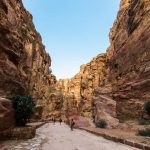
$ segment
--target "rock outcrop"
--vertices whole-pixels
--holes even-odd
[[[19,95],[32,95],[37,102],[38,108],[40,107],[41,112],[42,116],[47,116],[44,108],[47,102],[49,94],[49,90],[50,86],[56,82],[55,76],[51,75],[51,71],[49,68],[51,65],[51,60],[50,56],[46,53],[44,45],[42,44],[42,40],[40,35],[36,30],[32,22],[32,17],[30,13],[25,9],[22,3],[22,0],[1,0],[0,3],[0,96]]]
[[[145,113],[143,109],[143,104],[148,100],[150,100],[150,45],[149,47],[150,39],[150,0],[122,0],[120,5],[120,9],[116,20],[110,32],[110,45],[107,51],[106,55],[100,55],[95,58],[89,63],[81,66],[80,72],[71,79],[63,80],[58,81],[58,87],[60,87],[63,93],[64,97],[71,93],[74,95],[75,99],[72,103],[76,104],[78,112],[81,116],[89,117],[93,117],[97,120],[105,118],[112,126],[117,124],[116,115],[116,110],[118,116],[145,117]]]
[[[13,108],[13,105],[11,101],[3,98],[0,98],[0,132],[4,130],[6,130],[15,126],[15,112]]]
[[[96,57],[89,63],[81,66],[80,72],[70,79],[66,79],[58,81],[57,86],[63,94],[64,100],[63,111],[65,115],[66,113],[66,118],[73,117],[80,121],[77,122],[85,122],[83,118],[82,117],[93,118],[95,122],[97,122],[101,119],[103,119],[110,125],[107,127],[114,127],[118,125],[118,121],[119,120],[115,119],[116,115],[116,103],[112,98],[112,90],[111,85],[108,81],[107,78],[108,74],[108,70],[106,64],[106,54],[101,54]],[[87,124],[85,123],[80,123],[83,124]]]
[[[74,113],[79,114],[85,117],[92,117],[92,94],[94,89],[104,84],[105,68],[105,64],[106,56],[105,54],[101,54],[96,57],[89,63],[81,66],[80,70],[81,71],[72,78],[70,79],[59,80],[57,84],[59,89],[61,90],[63,94],[67,104],[64,108],[67,106],[70,107],[74,107],[74,109],[73,109],[69,109],[73,111],[74,110]],[[72,97],[70,96],[71,94],[72,96]],[[68,107],[67,110],[69,110]]]
[[[148,100],[150,100],[150,44],[149,46],[150,40],[150,0],[122,0],[121,3],[119,12],[116,20],[112,29],[110,33],[110,40],[111,44],[107,51],[107,59],[109,70],[109,79],[111,80],[113,87],[113,96],[117,103],[117,115],[125,115],[135,117],[144,117],[143,104]]]
[[[37,106],[34,118],[37,119],[44,119],[53,117],[60,118],[58,117],[68,118],[72,117],[80,118],[79,116],[92,118],[96,121],[104,119],[108,122],[110,127],[114,127],[118,125],[118,120],[115,118],[117,113],[118,116],[124,115],[136,117],[145,117],[145,113],[143,109],[143,104],[150,99],[150,29],[150,0],[121,0],[120,9],[116,20],[110,32],[110,45],[106,54],[101,54],[96,57],[89,63],[81,66],[80,72],[70,79],[62,79],[56,83],[56,79],[49,68],[51,65],[51,58],[46,52],[40,36],[36,30],[32,22],[32,15],[24,8],[21,0],[1,0],[0,3],[0,81],[0,96],[18,95],[32,95],[37,102]]]

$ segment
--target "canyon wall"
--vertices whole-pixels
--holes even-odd
[[[117,112],[117,116],[143,117],[147,117],[143,109],[143,106],[146,101],[150,99],[150,36],[150,0],[122,0],[120,4],[120,8],[118,13],[117,18],[109,34],[110,38],[110,45],[108,49],[106,54],[99,55],[93,59],[90,63],[81,66],[80,72],[71,79],[61,80],[58,82],[58,86],[62,91],[65,98],[71,93],[74,97],[74,104],[76,104],[76,112],[81,115],[87,117],[92,117],[98,120],[103,117],[99,116],[105,116],[105,118],[115,118]]]
[[[107,61],[109,69],[109,79],[112,83],[113,87],[113,97],[117,102],[117,115],[122,116],[120,115],[125,115],[135,117],[142,117],[145,115],[143,109],[143,103],[150,99],[150,41],[150,0],[122,0],[120,5],[120,9],[116,20],[110,32],[110,40],[111,44],[107,51]]]
[[[46,116],[46,113],[44,108],[46,104],[49,99],[49,90],[50,86],[56,82],[55,76],[51,74],[51,70],[49,68],[51,65],[51,57],[47,54],[40,35],[36,30],[32,21],[32,16],[24,7],[21,0],[1,0],[0,3],[0,96],[3,97],[11,95],[32,95],[35,100],[36,100],[37,104],[37,108],[38,112],[37,117],[39,117],[39,115]]]
[[[0,3],[0,81],[0,97],[3,97],[11,95],[32,95],[37,103],[36,113],[34,114],[34,119],[57,117],[69,118],[71,116],[80,116],[92,118],[96,121],[104,119],[113,126],[117,126],[116,114],[120,116],[124,115],[136,117],[145,117],[145,113],[143,107],[144,102],[150,99],[150,29],[150,0],[121,0],[120,9],[118,13],[117,18],[110,32],[110,45],[106,54],[101,54],[96,57],[90,62],[81,66],[80,72],[70,79],[65,79],[59,80],[56,84],[56,78],[52,73],[50,68],[51,64],[51,57],[47,54],[40,35],[36,30],[33,24],[31,14],[24,8],[21,0],[1,0]]]
[[[104,87],[107,81],[106,78],[107,74],[106,63],[106,54],[101,54],[96,57],[90,62],[81,66],[80,68],[80,72],[70,79],[63,79],[58,81],[57,84],[58,87],[62,92],[65,98],[69,97],[70,95],[74,96],[74,103],[76,103],[76,106],[80,115],[86,117],[92,117],[92,105],[93,91],[99,88],[100,87]]]
[[[66,117],[67,118],[74,117],[76,120],[80,116],[93,119],[96,123],[100,120],[105,120],[110,128],[118,126],[118,122],[119,123],[117,119],[115,119],[116,115],[116,102],[113,100],[112,95],[112,87],[110,83],[107,79],[108,75],[108,69],[106,63],[106,54],[101,54],[96,57],[92,59],[92,61],[88,63],[81,66],[80,69],[79,73],[70,79],[62,79],[57,82],[57,87],[62,94],[63,96],[63,103],[61,111],[64,117],[64,113]]]

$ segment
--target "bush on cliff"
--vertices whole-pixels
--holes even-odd
[[[139,130],[138,133],[139,136],[145,136],[150,137],[150,129],[146,129],[144,130]]]
[[[140,119],[138,119],[139,126],[140,125],[150,125],[150,120]]]
[[[150,117],[150,101],[147,101],[144,105],[144,109]]]
[[[13,101],[13,106],[15,110],[15,114],[16,122],[17,126],[25,126],[27,122],[31,117],[32,114],[35,107],[35,102],[31,96],[11,96],[13,97],[8,97],[9,99]]]
[[[95,122],[96,127],[99,128],[106,128],[107,126],[107,122],[105,120],[101,119],[101,120]]]

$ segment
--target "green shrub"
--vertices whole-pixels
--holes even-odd
[[[145,129],[147,130],[139,130],[138,133],[139,136],[145,136],[150,137],[150,129]]]
[[[150,101],[147,101],[144,105],[144,109],[150,117]]]
[[[107,122],[105,120],[101,119],[101,120],[95,122],[96,127],[99,128],[106,128],[107,126]]]
[[[17,126],[25,126],[28,120],[30,119],[33,112],[33,110],[35,107],[35,103],[31,96],[11,96],[13,97],[8,97],[9,99],[13,101],[13,106],[15,110],[15,114],[16,122]]]
[[[130,120],[135,120],[135,118],[128,116],[123,116],[125,115],[117,117],[118,118],[120,123],[124,123]]]
[[[138,121],[139,125],[150,125],[150,120],[140,119]]]

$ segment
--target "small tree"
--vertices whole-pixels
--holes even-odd
[[[146,111],[149,116],[150,116],[150,101],[146,101],[148,102],[145,102],[144,107],[145,112]]]
[[[17,126],[25,126],[27,122],[31,117],[32,114],[35,107],[35,102],[32,98],[31,96],[11,96],[13,97],[8,97],[11,101],[12,99],[14,110],[15,108],[15,114],[16,122]]]
[[[107,122],[105,120],[101,119],[100,120],[95,122],[96,127],[99,128],[106,128],[107,126]]]

